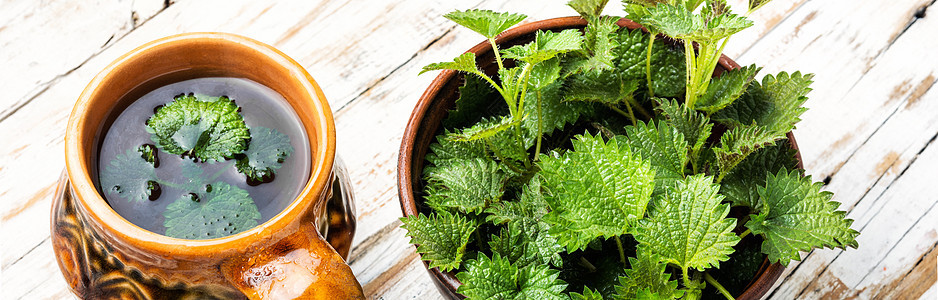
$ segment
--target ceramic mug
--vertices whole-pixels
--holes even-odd
[[[347,176],[335,157],[335,129],[330,108],[320,88],[302,66],[273,47],[237,35],[218,33],[190,33],[163,38],[144,45],[122,56],[99,73],[82,92],[70,116],[66,134],[66,172],[58,188],[52,211],[52,241],[59,265],[73,292],[81,298],[192,299],[218,298],[283,299],[347,299],[363,298],[361,287],[345,262],[355,227],[351,195]],[[277,91],[287,100],[299,117],[309,140],[311,165],[308,182],[295,200],[273,218],[253,228],[230,236],[206,240],[191,240],[172,238],[141,229],[116,213],[101,196],[93,178],[97,177],[96,158],[107,123],[129,103],[125,99],[135,99],[158,87],[179,81],[202,77],[234,77],[250,79]]]

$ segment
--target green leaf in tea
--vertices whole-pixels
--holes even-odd
[[[213,160],[218,161],[233,157],[246,149],[250,138],[249,131],[240,113],[240,108],[230,99],[226,97],[217,97],[197,96],[190,94],[176,96],[173,101],[159,108],[154,115],[147,120],[147,131],[152,134],[151,139],[157,144],[160,149],[169,153],[193,157],[203,161]]]
[[[686,178],[669,191],[654,200],[647,219],[640,220],[638,225],[634,227],[634,237],[639,243],[639,249],[651,255],[659,255],[664,262],[676,265],[682,270],[686,285],[689,269],[703,270],[712,267],[718,267],[720,262],[727,260],[734,251],[733,247],[741,240],[732,231],[736,225],[736,219],[727,218],[730,208],[728,204],[721,204],[723,196],[718,194],[719,185],[713,183],[712,177],[697,174]]]
[[[218,238],[238,233],[250,229],[257,225],[261,216],[256,205],[246,190],[230,185],[222,181],[211,183],[211,192],[206,192],[201,196],[195,193],[185,195],[169,205],[163,214],[166,230],[165,235],[176,238],[187,239],[207,239]]]
[[[560,272],[545,265],[539,264],[532,264],[522,268],[511,264],[507,258],[503,258],[498,254],[493,254],[492,258],[480,253],[477,259],[466,261],[466,271],[458,273],[456,277],[463,283],[456,291],[470,299],[538,299],[555,300],[567,299],[563,292],[567,284],[558,278]]]
[[[625,276],[619,278],[619,284],[616,288],[616,299],[636,299],[640,291],[645,290],[649,292],[657,294],[662,299],[671,299],[680,298],[683,293],[677,290],[678,282],[670,279],[671,275],[665,272],[667,264],[660,261],[660,257],[655,255],[647,254],[643,251],[638,251],[636,258],[628,258],[630,268],[625,270]]]
[[[274,129],[263,127],[255,127],[251,129],[251,141],[247,150],[243,152],[244,157],[238,159],[236,165],[239,172],[247,176],[249,183],[254,182],[268,182],[274,178],[276,170],[280,168],[287,157],[292,154],[294,150],[290,143],[289,137]]]
[[[858,247],[856,238],[860,233],[850,228],[853,220],[845,218],[846,212],[836,210],[840,204],[831,200],[833,193],[821,191],[822,183],[812,183],[810,176],[804,177],[797,171],[790,172],[784,169],[775,174],[769,174],[764,188],[758,188],[761,204],[759,213],[751,215],[746,225],[752,233],[764,236],[762,251],[767,254],[770,261],[777,262],[787,266],[791,260],[800,260],[799,251],[808,251],[814,248],[835,248]]]
[[[505,184],[509,177],[508,173],[496,162],[486,158],[476,158],[472,159],[453,159],[444,164],[425,168],[424,173],[428,181],[427,192],[427,201],[430,206],[455,208],[465,212],[474,213],[480,213],[491,203],[498,202],[502,196]]]
[[[439,267],[441,271],[446,272],[458,268],[460,264],[471,234],[475,231],[477,226],[475,222],[457,214],[451,214],[444,212],[439,212],[428,217],[421,214],[400,219],[403,223],[402,227],[408,231],[407,235],[411,237],[410,243],[419,245],[416,251],[421,254],[423,259],[429,261],[429,268]]]
[[[643,217],[654,186],[654,173],[648,162],[631,153],[628,146],[614,141],[605,142],[601,136],[586,134],[572,140],[573,150],[558,156],[543,155],[539,164],[544,181],[543,185],[553,194],[546,198],[552,210],[545,219],[555,225],[556,234],[568,251],[583,249],[593,240],[599,237],[609,238],[627,233],[632,223]]]
[[[158,199],[161,189],[157,182],[158,178],[153,165],[142,157],[141,153],[133,149],[129,149],[123,154],[117,155],[104,170],[101,179],[102,190],[106,193],[115,193],[122,198],[131,201],[139,202],[148,199],[153,200]]]
[[[463,11],[454,11],[443,16],[444,17],[462,26],[472,30],[490,39],[511,27],[519,23],[527,17],[523,14],[501,13],[488,10],[470,9]]]
[[[774,146],[766,147],[750,155],[741,162],[728,174],[721,181],[720,193],[735,206],[744,206],[749,207],[758,212],[761,207],[758,191],[758,187],[764,187],[768,174],[774,174],[783,169],[794,170],[797,166],[796,154],[787,141],[783,141]]]
[[[720,77],[713,78],[706,92],[699,98],[695,109],[711,113],[721,110],[732,103],[742,95],[753,80],[756,74],[761,68],[753,65],[724,72]]]

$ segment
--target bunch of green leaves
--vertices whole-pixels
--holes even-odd
[[[248,184],[255,185],[272,181],[275,173],[293,151],[289,138],[275,129],[260,127],[248,128],[238,106],[228,97],[213,97],[191,94],[180,94],[170,102],[159,107],[146,123],[146,130],[155,144],[145,144],[117,155],[101,173],[101,184],[105,192],[128,201],[158,200],[164,192],[163,187],[172,188],[180,196],[163,211],[165,234],[170,237],[190,239],[206,239],[223,237],[255,227],[261,216],[255,203],[246,190],[217,179],[227,167],[214,174],[204,174],[201,164],[233,159],[228,165],[244,175]],[[181,159],[179,169],[162,172],[162,178],[157,171],[161,155],[178,155]]]
[[[731,14],[724,0],[625,0],[625,11],[650,32],[619,28],[614,17],[600,16],[607,0],[574,0],[567,3],[589,23],[584,29],[537,33],[533,42],[499,50],[495,36],[524,18],[520,15],[477,10],[452,12],[446,17],[485,36],[494,49],[498,77],[483,73],[470,52],[450,62],[428,65],[423,71],[450,69],[467,74],[455,108],[443,122],[444,128],[427,153],[420,215],[402,218],[405,229],[431,267],[455,274],[462,284],[457,291],[471,299],[700,299],[706,288],[730,298],[742,291],[725,289],[719,281],[748,283],[748,279],[727,278],[728,274],[753,274],[763,258],[784,264],[800,259],[799,252],[824,247],[856,247],[856,232],[829,193],[798,171],[794,152],[786,139],[801,115],[812,75],[781,73],[754,80],[760,68],[753,66],[723,71],[710,78],[728,36],[752,24],[747,19]],[[654,35],[660,33],[676,39],[685,46],[679,51]],[[769,1],[750,1],[751,12]],[[730,215],[733,205],[745,213]]]

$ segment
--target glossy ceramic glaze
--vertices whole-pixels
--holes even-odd
[[[403,137],[398,164],[398,185],[400,201],[404,216],[419,215],[418,202],[422,202],[422,175],[426,152],[440,130],[441,123],[458,98],[458,89],[463,82],[462,75],[451,70],[445,70],[440,73],[420,98],[410,118]],[[497,37],[495,42],[503,49],[532,41],[537,30],[547,30],[556,31],[573,28],[582,29],[587,25],[586,21],[579,17],[563,17],[524,24],[507,31]],[[782,273],[784,267],[779,264],[771,264],[765,259],[757,274],[746,289],[737,299],[758,299],[763,296]],[[455,277],[453,272],[441,272],[437,267],[429,270],[442,292],[452,298],[466,298],[455,291],[461,284]],[[494,75],[497,69],[489,42],[483,42],[466,51],[476,54],[478,64],[489,76]],[[721,73],[726,70],[740,68],[735,62],[723,55],[714,73]],[[640,25],[627,19],[622,19],[616,23],[622,27],[633,29],[641,28]],[[788,132],[788,138],[792,146],[797,150],[797,145],[792,134]],[[800,153],[798,153],[799,168],[803,168]],[[714,137],[723,133],[714,131]]]
[[[361,287],[342,257],[347,256],[355,227],[351,194],[346,173],[335,159],[335,131],[331,110],[319,86],[299,64],[270,46],[236,35],[217,33],[191,33],[164,38],[144,45],[122,56],[98,74],[81,94],[70,117],[66,134],[66,172],[58,188],[52,211],[52,242],[62,272],[75,294],[82,298],[176,299],[180,298],[323,299],[363,298]],[[227,237],[207,240],[186,240],[167,237],[147,231],[129,222],[116,213],[99,194],[94,183],[97,150],[112,117],[128,104],[121,99],[135,99],[149,91],[166,84],[199,77],[236,77],[249,79],[269,87],[284,96],[301,120],[310,144],[312,164],[308,182],[297,198],[283,211],[259,226]]]

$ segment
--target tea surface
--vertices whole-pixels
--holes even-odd
[[[298,117],[283,97],[271,89],[250,80],[235,78],[199,78],[163,86],[148,93],[130,104],[115,120],[107,130],[98,157],[99,189],[112,208],[127,220],[149,231],[175,237],[191,239],[217,238],[249,229],[270,219],[292,202],[306,184],[310,170],[310,151],[305,132]],[[212,132],[227,123],[204,111],[201,118],[192,116],[192,107],[228,107],[227,116],[240,120],[232,105],[236,105],[251,136],[243,141],[246,147],[228,158],[220,157],[215,161],[198,157],[199,151],[208,152],[206,145],[218,141],[230,141],[233,134]],[[191,124],[170,126],[174,131],[160,139],[161,131],[155,129],[159,110],[165,116],[173,117],[169,112],[179,112],[179,117],[198,121]],[[238,170],[242,167],[256,171],[253,175],[261,180],[248,180],[249,171]],[[190,147],[188,151],[177,150],[178,154],[169,153],[174,146]],[[171,119],[160,124],[186,123],[182,120]]]

